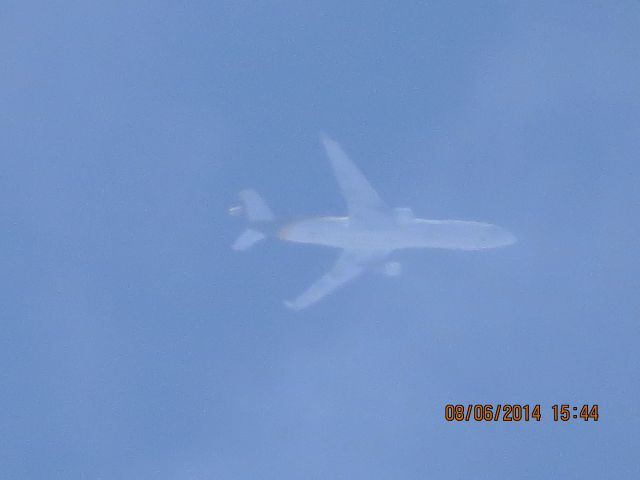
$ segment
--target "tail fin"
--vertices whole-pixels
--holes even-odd
[[[274,220],[274,216],[271,210],[259,194],[253,190],[247,189],[241,191],[239,195],[242,202],[247,219],[251,222],[270,222]]]
[[[258,193],[251,189],[241,190],[239,195],[242,203],[242,207],[234,207],[229,210],[230,214],[235,215],[243,213],[250,223],[266,223],[274,220],[274,216],[271,210],[266,203]],[[232,250],[244,250],[249,248],[260,241],[267,237],[265,234],[253,228],[247,228],[237,239],[232,246]]]

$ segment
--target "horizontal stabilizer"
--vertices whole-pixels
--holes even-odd
[[[251,229],[246,229],[236,240],[232,247],[233,250],[244,250],[249,248],[258,242],[264,239],[265,235],[261,232]]]

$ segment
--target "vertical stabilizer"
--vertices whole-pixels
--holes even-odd
[[[228,211],[232,216],[244,215],[251,224],[262,223],[273,222],[274,216],[271,210],[259,194],[253,190],[249,189],[240,191],[239,196],[241,200],[242,206],[233,207]],[[246,250],[267,237],[264,233],[254,228],[247,228],[236,240],[232,246],[232,249],[237,251]]]
[[[266,203],[258,193],[250,189],[246,189],[241,191],[239,195],[242,202],[247,219],[251,222],[270,222],[274,220],[274,216],[271,210]]]

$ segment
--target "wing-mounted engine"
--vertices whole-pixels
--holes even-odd
[[[376,267],[374,269],[375,272],[386,276],[393,277],[399,276],[401,273],[401,264],[395,261],[391,261],[380,264]]]
[[[384,264],[384,273],[385,275],[394,277],[400,275],[401,271],[401,264],[398,262],[388,262]]]
[[[394,216],[398,224],[405,224],[409,223],[413,221],[414,217],[412,210],[408,207],[401,207],[397,208],[394,208]]]

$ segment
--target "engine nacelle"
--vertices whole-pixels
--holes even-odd
[[[398,224],[403,224],[410,223],[414,218],[413,212],[412,212],[411,208],[405,207],[400,207],[398,208],[394,208],[394,215],[396,220]]]
[[[384,264],[383,268],[383,272],[385,275],[394,277],[400,275],[401,271],[401,264],[398,262],[388,262]]]

